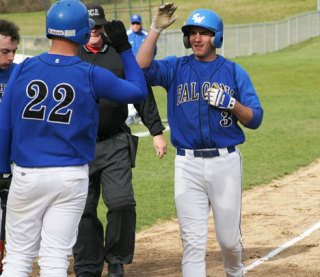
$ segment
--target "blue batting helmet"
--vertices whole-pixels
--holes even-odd
[[[130,22],[133,23],[137,23],[141,24],[142,23],[142,19],[140,15],[139,14],[135,14],[130,17]]]
[[[60,0],[53,4],[48,11],[46,19],[46,34],[48,38],[57,37],[65,38],[74,42],[80,45],[84,45],[88,42],[90,38],[91,30],[95,24],[94,20],[90,19],[88,13],[86,6],[78,0]]]
[[[212,39],[212,45],[217,48],[221,48],[223,41],[223,22],[219,15],[211,10],[205,9],[197,9],[190,14],[186,22],[182,28],[182,31],[184,35],[183,41],[186,48],[190,48],[191,46],[189,42],[188,36],[190,27],[195,26],[204,28],[209,30],[213,32],[214,36]]]

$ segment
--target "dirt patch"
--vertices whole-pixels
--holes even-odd
[[[253,188],[243,193],[242,226],[244,253],[244,263],[246,267],[288,242],[302,234],[311,227],[320,222],[320,159],[309,166],[281,179],[276,180],[269,184]],[[125,267],[127,277],[174,277],[181,276],[181,268],[180,264],[182,249],[177,220],[173,220],[158,225],[137,234],[135,259],[133,263]],[[264,262],[246,273],[248,277],[253,276],[258,277],[273,276],[282,277],[286,276],[305,277],[320,277],[320,228],[316,230],[298,242],[287,248],[269,260]],[[214,228],[212,219],[210,219],[209,230],[209,238],[207,256],[207,276],[225,276],[223,269],[219,248],[215,238]],[[33,276],[39,276],[36,268]],[[102,276],[107,276],[106,267]],[[74,275],[70,268],[70,277]]]

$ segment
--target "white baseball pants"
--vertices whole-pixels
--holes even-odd
[[[85,205],[88,188],[88,166],[51,167],[49,168],[23,168],[15,165],[13,168],[13,177],[8,197],[7,207],[6,230],[6,256],[3,261],[4,263],[4,270],[1,277],[28,277],[32,270],[32,264],[35,258],[39,255],[39,263],[41,270],[40,276],[46,277],[53,276],[66,277],[69,264],[68,255],[72,255],[72,248],[76,241],[78,226]]]
[[[243,276],[241,233],[240,224],[241,218],[242,180],[241,157],[238,149],[236,152],[212,158],[200,158],[181,156],[177,155],[175,161],[175,201],[183,246],[182,271],[183,277],[206,277],[206,266],[205,262],[208,234],[208,221],[211,207],[213,212],[217,240],[220,246],[223,258],[225,271],[227,276],[238,277]]]

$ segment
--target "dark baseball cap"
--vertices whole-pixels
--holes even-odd
[[[88,10],[89,17],[95,21],[95,25],[102,25],[106,23],[107,23],[107,21],[105,17],[104,9],[99,5],[95,4],[87,4],[86,6]]]

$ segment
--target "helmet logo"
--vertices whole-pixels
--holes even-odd
[[[57,30],[50,28],[48,28],[48,32],[47,33],[52,35],[68,37],[72,37],[76,36],[76,30],[73,29],[69,30]]]
[[[199,13],[197,13],[192,16],[192,20],[196,23],[201,23],[205,17],[206,16],[202,16],[202,18]]]
[[[47,30],[48,34],[56,35],[61,36],[65,35],[64,34],[64,31],[62,30],[57,30],[50,28],[48,28],[48,32]]]

